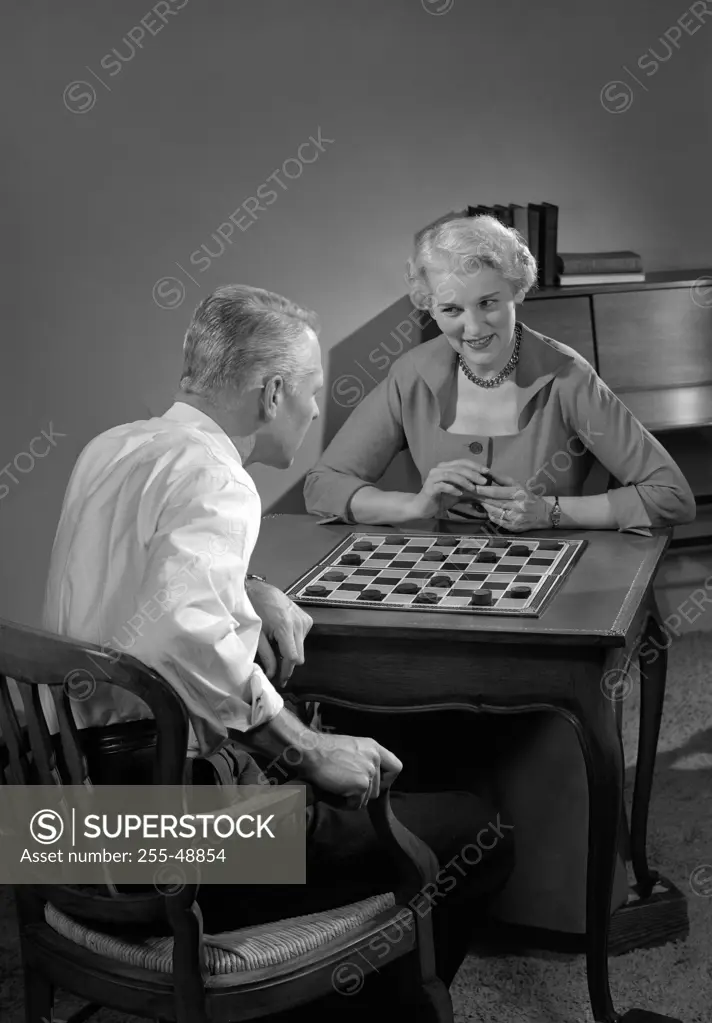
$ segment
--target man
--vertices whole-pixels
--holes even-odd
[[[307,886],[238,889],[232,903],[223,887],[204,886],[200,894],[206,932],[328,908],[391,889],[392,877],[364,806],[397,776],[403,765],[392,753],[370,738],[337,735],[321,738],[288,709],[277,689],[304,660],[304,641],[312,620],[277,589],[247,573],[260,526],[260,498],[245,466],[255,462],[287,469],[318,412],[317,396],[324,383],[315,316],[281,297],[256,288],[228,285],[205,299],[195,312],[184,342],[184,367],[176,402],[163,416],[110,429],[90,442],[79,457],[67,490],[52,554],[43,621],[46,629],[131,654],[160,673],[180,693],[191,718],[191,752],[197,766],[227,749],[237,782],[255,781],[254,765],[244,748],[273,762],[294,745],[303,753],[294,772],[315,795],[308,829]],[[475,867],[458,864],[454,895],[433,896],[439,974],[449,985],[464,956],[474,906],[462,897],[481,898],[502,886],[512,869],[511,831],[494,809],[466,793],[392,794],[396,816],[433,849],[441,864],[452,864],[467,845],[481,851]],[[98,781],[135,780],[136,768],[150,760],[153,738],[147,707],[130,695],[97,679],[91,697],[73,704]]]

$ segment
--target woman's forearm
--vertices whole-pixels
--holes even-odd
[[[566,496],[558,498],[561,512],[560,523],[560,528],[609,529],[618,529],[618,523],[616,515],[607,493],[588,496]],[[553,497],[545,498],[551,509],[554,503]]]
[[[355,522],[365,524],[394,524],[411,521],[420,517],[416,505],[417,494],[392,491],[383,491],[371,486],[360,488],[353,496],[350,505],[351,517]]]

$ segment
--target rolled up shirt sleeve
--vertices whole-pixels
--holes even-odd
[[[347,521],[350,517],[350,503],[355,493],[364,487],[376,484],[397,454],[407,446],[402,419],[401,391],[393,368],[387,378],[379,383],[357,406],[328,446],[317,465],[306,475],[304,495],[307,511],[311,514],[337,516]]]
[[[616,517],[619,530],[643,531],[650,527],[669,526],[693,521],[696,513],[694,496],[681,470],[665,449],[609,388],[589,364],[582,361],[574,363],[562,393],[570,426],[603,467],[615,478],[619,486],[608,490],[608,496]]]
[[[147,564],[136,606],[147,622],[130,653],[161,674],[177,691],[185,703],[201,754],[206,755],[218,750],[228,738],[227,728],[245,732],[270,720],[283,709],[283,700],[254,660],[262,624],[250,602],[245,589],[246,572],[259,526],[259,498],[243,484],[229,477],[217,482],[214,474],[207,473],[198,485],[193,477],[186,491],[179,489],[162,510],[155,531],[148,542]]]

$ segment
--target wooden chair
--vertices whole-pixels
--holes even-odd
[[[150,1019],[180,1023],[213,1023],[257,1019],[312,1003],[334,992],[334,978],[340,967],[357,979],[387,967],[399,989],[398,1003],[409,1006],[408,1018],[428,1023],[453,1023],[452,1006],[447,988],[435,975],[431,920],[407,907],[438,870],[434,854],[393,817],[387,791],[369,806],[373,827],[398,868],[399,887],[393,892],[308,918],[308,949],[295,948],[293,922],[284,919],[269,926],[268,942],[274,936],[275,955],[264,959],[264,925],[259,946],[250,927],[230,933],[245,955],[231,955],[215,948],[203,930],[196,884],[187,884],[179,894],[122,892],[112,887],[17,885],[15,891],[25,985],[25,1023],[51,1021],[56,987],[90,1002],[69,1023],[81,1023],[103,1006]],[[90,680],[99,666],[109,682],[139,696],[149,706],[157,725],[154,784],[183,785],[188,737],[188,717],[182,701],[165,680],[130,656],[112,657],[93,645],[76,643],[0,619],[0,728],[5,744],[5,775],[10,785],[91,785],[65,680],[83,671]],[[57,755],[40,702],[40,685],[50,685],[58,713],[63,763]],[[170,934],[149,952],[147,945],[127,935],[138,926]],[[23,727],[9,692],[8,677],[17,681],[27,722]],[[396,941],[383,941],[387,929],[395,925],[402,936]]]

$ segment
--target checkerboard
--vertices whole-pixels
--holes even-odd
[[[550,539],[524,536],[512,537],[440,534],[390,534],[374,532],[352,532],[321,560],[285,591],[297,604],[314,606],[375,608],[393,610],[506,615],[539,616],[547,602],[562,584],[586,545],[586,540]]]

